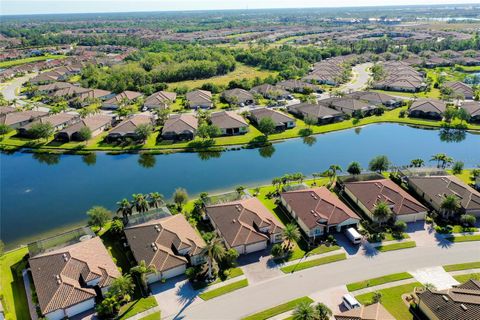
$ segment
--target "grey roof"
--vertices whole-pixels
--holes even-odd
[[[250,111],[251,116],[255,119],[255,121],[259,122],[264,118],[270,118],[274,121],[276,125],[282,125],[288,122],[293,122],[296,120],[291,117],[279,111],[268,108],[258,108]]]
[[[301,114],[305,117],[305,116],[317,119],[323,119],[341,116],[344,114],[340,111],[327,107],[323,105],[317,104],[302,103],[300,104],[292,105],[286,108],[292,113]]]

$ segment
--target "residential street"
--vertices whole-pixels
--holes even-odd
[[[364,89],[367,85],[370,78],[370,73],[368,70],[373,64],[369,62],[367,63],[359,64],[352,67],[352,76],[351,80],[347,83],[341,86],[340,90],[346,93],[357,91]]]
[[[182,302],[183,308],[180,314],[162,314],[168,319],[237,319],[293,299],[331,288],[337,287],[352,282],[404,271],[413,272],[420,269],[451,264],[480,260],[480,246],[475,242],[448,245],[441,241],[435,246],[428,245],[414,248],[372,255],[356,255],[346,260],[309,269],[292,274],[284,275],[268,280],[251,284],[247,287],[226,295],[207,301],[202,301],[191,296],[187,297],[182,296],[183,289],[176,291],[178,301]],[[195,303],[191,304],[191,299],[195,299]]]
[[[5,99],[10,100],[17,99],[20,97],[16,95],[17,88],[19,90],[22,86],[22,84],[26,82],[33,77],[38,73],[32,73],[21,77],[16,78],[12,80],[6,85],[1,88],[0,91],[4,96]],[[21,104],[24,102],[19,99],[19,100],[16,101]]]

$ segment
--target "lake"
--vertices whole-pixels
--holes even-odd
[[[469,133],[421,129],[399,124],[376,124],[364,127],[319,135],[310,140],[294,139],[276,144],[272,148],[260,149],[245,149],[214,154],[179,153],[166,155],[142,156],[136,154],[110,155],[99,153],[89,157],[74,155],[49,155],[22,153],[18,152],[10,155],[2,154],[0,159],[1,215],[1,239],[10,246],[36,238],[47,232],[84,223],[87,210],[96,204],[115,210],[116,202],[125,197],[130,198],[133,193],[147,193],[157,191],[170,198],[176,187],[185,187],[191,196],[206,191],[213,193],[234,188],[239,185],[249,186],[268,183],[272,178],[286,173],[301,172],[307,175],[323,171],[331,164],[338,164],[345,168],[352,161],[359,161],[365,168],[373,156],[386,154],[394,165],[405,165],[415,158],[422,158],[427,162],[433,154],[441,152],[465,162],[466,168],[480,164],[480,135]]]

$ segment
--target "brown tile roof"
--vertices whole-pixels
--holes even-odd
[[[110,91],[98,89],[91,89],[78,94],[77,93],[78,99],[83,100],[87,99],[88,98],[95,99],[99,99],[108,96],[112,94]]]
[[[346,95],[349,97],[366,101],[370,103],[377,104],[386,104],[397,101],[394,97],[383,93],[366,91],[359,91]]]
[[[26,121],[31,121],[40,117],[44,116],[48,114],[48,112],[40,111],[35,111],[31,110],[29,111],[25,111],[8,113],[1,116],[0,117],[0,123],[2,124],[9,125],[13,125]]]
[[[260,94],[264,96],[272,96],[270,95],[279,96],[289,95],[288,91],[287,91],[280,87],[274,85],[266,84],[261,84],[263,85],[259,85],[252,88],[251,91],[252,92]]]
[[[106,101],[105,100],[105,104],[115,104],[120,103],[124,100],[130,101],[142,96],[142,94],[138,92],[130,91],[123,91],[112,98]]]
[[[168,132],[171,133],[181,134],[187,131],[190,132],[195,133],[198,128],[198,119],[192,114],[176,114],[170,116],[165,123],[161,133],[164,134]]]
[[[340,111],[327,107],[323,105],[317,104],[302,103],[287,107],[292,113],[301,114],[301,115],[317,119],[324,119],[328,118],[341,116],[343,113]]]
[[[248,124],[242,116],[233,111],[222,111],[216,112],[211,114],[210,119],[212,124],[222,129],[226,129],[244,127],[248,127]]]
[[[444,86],[452,89],[455,93],[463,95],[465,97],[472,97],[474,93],[472,87],[462,82],[458,81],[454,82],[448,82],[444,84]]]
[[[412,103],[412,104],[409,110],[410,112],[414,111],[431,112],[442,114],[446,109],[446,105],[443,101],[430,99],[419,99]]]
[[[15,107],[11,106],[3,106],[5,107],[0,107],[0,116],[3,115],[13,112],[15,112],[18,110]]]
[[[186,94],[186,98],[190,105],[193,106],[199,105],[210,104],[212,103],[212,95],[210,91],[202,90],[197,90],[189,92]]]
[[[349,190],[371,213],[379,201],[384,201],[393,207],[392,212],[397,215],[402,215],[426,212],[429,210],[399,186],[389,179],[381,179],[377,180],[350,182],[345,183],[345,188]]]
[[[109,134],[114,133],[133,133],[139,125],[144,124],[150,124],[150,126],[153,122],[152,117],[145,115],[141,114],[137,114],[124,120],[109,132]]]
[[[339,224],[349,219],[361,219],[348,206],[341,201],[325,187],[317,187],[308,189],[286,192],[282,192],[281,196],[308,228],[312,229],[319,225],[326,226],[331,226]]]
[[[468,113],[472,117],[480,116],[480,102],[476,101],[472,101],[474,102],[468,102],[461,105],[461,108],[465,109]]]
[[[95,131],[109,124],[111,124],[112,120],[112,116],[99,114],[97,115],[92,115],[80,120],[80,121],[63,129],[59,132],[64,132],[70,135],[76,132],[79,132],[82,127],[88,127],[91,131]]]
[[[231,101],[233,97],[236,97],[239,103],[243,103],[250,100],[254,100],[254,98],[253,94],[248,91],[245,90],[240,88],[237,88],[233,89],[224,91],[222,95],[227,101]]]
[[[345,97],[341,98],[331,98],[320,100],[319,99],[318,103],[335,109],[347,113],[352,113],[355,111],[363,111],[370,110],[376,107],[368,104],[361,100]]]
[[[40,123],[49,123],[54,127],[55,127],[66,124],[67,123],[80,116],[77,115],[79,114],[61,113],[57,113],[59,114],[54,114],[43,117],[40,118],[32,122],[31,122],[21,128],[27,129],[31,128],[33,124]]]
[[[268,234],[275,234],[281,232],[284,228],[282,223],[277,220],[272,214],[258,199],[253,197],[246,199],[231,202],[208,206],[206,208],[207,214],[230,247],[234,247],[242,245],[246,245],[268,240],[268,236],[258,230],[261,228],[268,228]]]
[[[38,255],[29,259],[30,268],[32,273],[34,283],[42,313],[46,314],[59,309],[64,309],[96,296],[95,290],[90,288],[82,288],[79,281],[81,275],[86,282],[99,278],[99,287],[107,287],[113,280],[121,275],[112,259],[99,237],[95,237],[51,252]]]
[[[380,303],[376,303],[371,305],[365,306],[361,306],[360,308],[356,308],[334,315],[336,320],[396,320]]]
[[[279,111],[268,108],[258,108],[250,111],[251,116],[255,119],[255,121],[259,122],[264,118],[270,118],[274,121],[276,125],[282,125],[288,122],[295,122],[295,119]]]
[[[177,252],[187,249],[188,255],[192,256],[200,254],[205,247],[205,243],[201,236],[197,233],[187,221],[183,215],[177,214],[178,215],[169,216],[126,228],[125,234],[137,262],[144,260],[146,264],[155,266],[157,272],[162,272],[187,263],[187,259]]]
[[[176,93],[172,92],[160,91],[155,93],[154,93],[145,99],[145,100],[144,104],[148,106],[158,106],[162,107],[167,103],[173,102],[176,98]]]

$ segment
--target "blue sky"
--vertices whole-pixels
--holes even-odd
[[[479,0],[337,0],[333,1],[329,0],[136,0],[21,0],[0,0],[0,10],[2,15],[22,14],[63,13],[106,12],[160,11],[185,10],[237,9],[274,8],[317,7],[365,6],[386,5],[437,4],[455,4],[470,3],[479,4]]]

